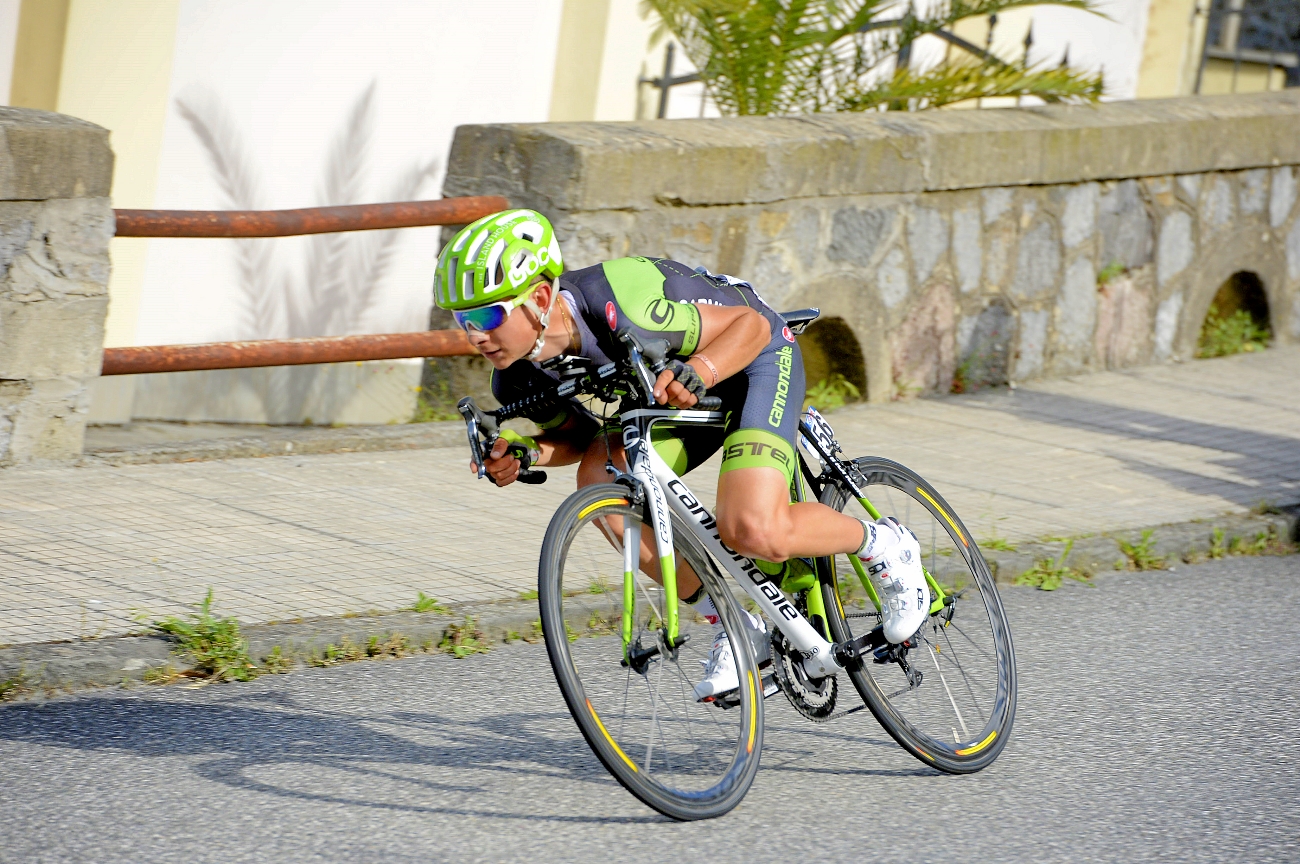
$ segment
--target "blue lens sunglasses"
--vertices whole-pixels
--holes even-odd
[[[484,332],[495,330],[504,324],[512,310],[524,304],[529,298],[539,283],[530,287],[522,294],[512,300],[502,301],[470,309],[453,311],[454,320],[463,329],[467,331],[472,329]]]

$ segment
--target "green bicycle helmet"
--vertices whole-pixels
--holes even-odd
[[[442,251],[435,272],[434,296],[438,307],[449,310],[461,310],[515,298],[526,292],[539,277],[555,280],[564,270],[560,249],[550,222],[541,214],[529,209],[512,209],[481,218],[458,232]]]

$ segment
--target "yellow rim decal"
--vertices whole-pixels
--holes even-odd
[[[754,675],[751,669],[748,673],[748,685],[750,693],[751,704],[750,711],[750,727],[747,746],[747,753],[752,753],[756,734],[756,712],[757,698],[755,690]]]
[[[969,544],[963,533],[954,521],[946,512],[925,490],[918,486],[916,489],[921,495],[935,507],[957,534],[964,546],[969,547]]]
[[[585,703],[603,735],[619,756],[634,772],[638,771],[636,766],[613,740],[592,706],[588,698]]]
[[[581,520],[595,510],[608,505],[628,505],[627,499],[617,498],[611,498],[598,501],[582,509],[578,515],[578,520]]]
[[[969,748],[961,749],[955,751],[957,755],[962,756],[970,755],[976,753],[985,748],[997,737],[997,730],[994,730],[981,742]]]

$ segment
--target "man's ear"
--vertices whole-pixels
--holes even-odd
[[[539,309],[544,312],[552,307],[556,293],[553,286],[549,281],[540,280],[534,290],[533,299]]]

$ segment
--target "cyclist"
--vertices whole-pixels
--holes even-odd
[[[724,452],[717,492],[716,520],[722,541],[751,559],[787,592],[808,587],[815,581],[808,558],[850,552],[864,560],[882,602],[884,634],[892,644],[907,640],[925,620],[930,602],[915,535],[891,518],[872,523],[850,517],[817,502],[791,502],[797,468],[795,443],[805,386],[800,350],[791,331],[748,282],[663,259],[628,257],[565,273],[560,248],[548,219],[533,210],[514,209],[485,217],[459,231],[440,254],[435,275],[434,298],[467,332],[471,345],[493,365],[492,390],[503,405],[554,384],[559,377],[539,364],[560,355],[577,355],[603,364],[619,354],[614,331],[628,326],[643,339],[667,339],[672,359],[654,384],[656,402],[687,409],[706,393],[722,398],[726,429],[699,427],[671,430],[651,443],[677,474],[685,474],[723,447]],[[485,459],[485,468],[498,486],[516,480],[522,463],[506,452],[510,443],[523,444],[537,467],[578,463],[578,486],[608,481],[606,458],[627,469],[621,439],[576,400],[529,417],[543,430],[536,438],[505,430]],[[724,632],[716,638],[695,698],[706,700],[738,686],[734,660]],[[683,567],[677,582],[680,596],[716,624],[716,611],[695,574]],[[641,570],[657,579],[657,560],[647,526],[641,547]],[[762,632],[762,620],[750,615],[751,627]]]

